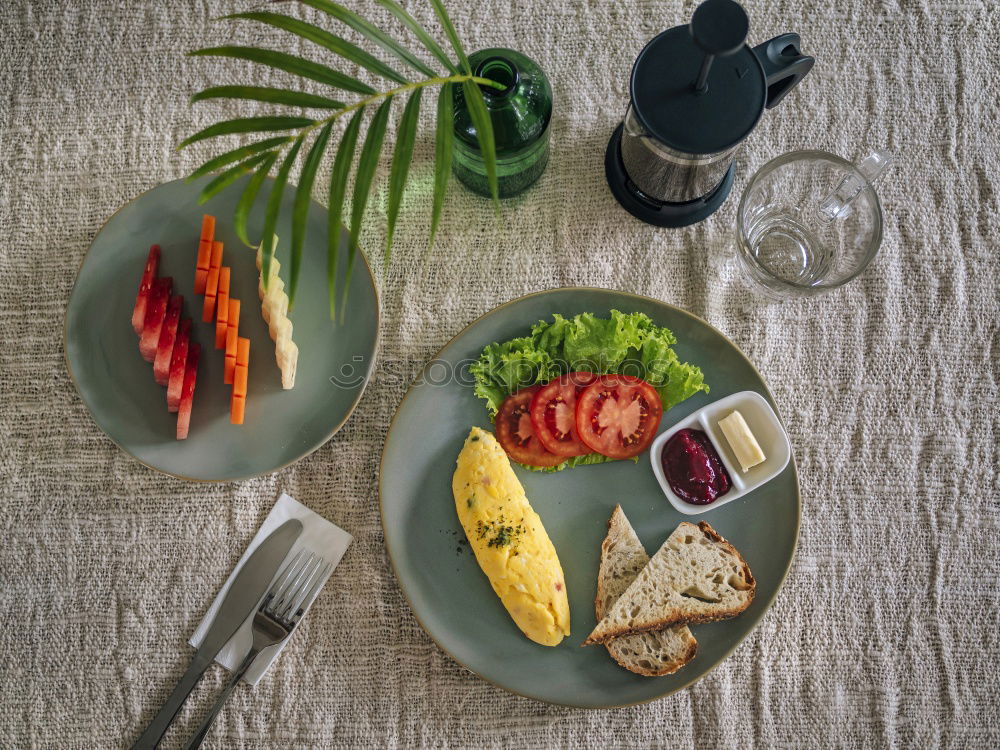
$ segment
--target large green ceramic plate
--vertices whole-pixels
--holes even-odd
[[[702,367],[712,394],[695,396],[664,414],[662,430],[709,402],[738,391],[755,390],[771,398],[761,376],[733,343],[698,317],[657,300],[600,289],[558,289],[524,297],[497,308],[460,332],[429,364],[400,405],[385,444],[381,469],[382,520],[388,551],[400,585],[421,625],[441,648],[473,672],[507,690],[542,701],[589,708],[621,706],[663,697],[693,682],[720,663],[757,624],[779,590],[792,559],[797,538],[800,504],[794,461],[776,479],[750,495],[695,518],[708,521],[744,554],[758,582],[756,598],[747,612],[729,621],[691,627],[699,643],[696,659],[673,675],[653,679],[636,675],[616,666],[603,647],[579,647],[595,624],[594,607],[600,546],[613,506],[620,502],[651,555],[680,521],[693,520],[676,512],[658,488],[648,459],[580,467],[554,474],[538,473],[514,467],[560,556],[569,595],[572,635],[554,649],[536,645],[519,633],[465,545],[457,544],[463,536],[454,508],[450,483],[457,456],[471,425],[491,426],[484,407],[461,370],[487,344],[526,334],[533,323],[557,313],[568,316],[587,311],[606,317],[611,309],[642,312],[676,333],[679,357]]]
[[[245,183],[238,182],[201,207],[196,202],[204,180],[187,183],[181,180],[163,184],[138,197],[114,214],[94,240],[79,271],[66,314],[65,349],[70,374],[98,426],[122,448],[144,464],[171,475],[194,480],[234,480],[276,471],[317,449],[335,433],[351,414],[369,378],[376,351],[379,325],[379,300],[370,270],[360,253],[352,280],[347,321],[336,325],[329,319],[326,274],[326,211],[316,204],[310,206],[302,268],[293,316],[294,338],[300,351],[295,388],[282,390],[272,342],[260,313],[254,251],[240,243],[232,228],[232,215]],[[141,358],[130,318],[148,250],[151,244],[162,246],[160,276],[173,276],[175,292],[184,296],[183,315],[193,319],[192,338],[203,346],[188,439],[175,441],[176,415],[166,411],[165,389],[154,382],[151,365]],[[245,425],[235,426],[229,422],[230,386],[223,384],[223,352],[214,348],[214,325],[201,322],[202,296],[192,293],[201,219],[204,212],[217,216],[216,238],[225,242],[224,264],[232,267],[231,296],[241,299],[240,334],[252,340]],[[282,275],[287,280],[288,223],[294,191],[285,190],[283,212],[277,228]],[[267,188],[263,189],[249,225],[253,237],[260,232]]]

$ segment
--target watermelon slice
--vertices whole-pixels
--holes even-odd
[[[140,351],[145,360],[152,363],[155,357],[172,285],[172,277],[155,278],[150,288],[146,306],[144,324],[140,338]]]
[[[190,419],[193,403],[193,396],[196,384],[197,370],[200,353],[200,346],[196,343],[190,346],[188,356],[177,420],[176,439],[182,440],[187,438],[190,424]]]
[[[143,331],[147,301],[151,285],[157,274],[160,255],[160,247],[152,244],[140,283],[132,318],[132,326],[137,335],[141,335]]]
[[[170,298],[161,331],[155,356],[153,369],[156,382],[163,386],[168,385],[171,357],[179,323],[183,296],[175,295]]]
[[[181,398],[189,346],[190,332],[192,323],[191,319],[185,319],[180,325],[172,352],[168,382],[167,395],[168,411],[177,413]]]

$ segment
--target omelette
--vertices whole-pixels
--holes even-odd
[[[542,645],[557,646],[570,632],[570,615],[564,575],[554,547],[547,534],[537,513],[532,509],[503,449],[492,434],[477,427],[473,427],[458,457],[452,484],[457,513],[478,563],[517,626],[531,640]]]

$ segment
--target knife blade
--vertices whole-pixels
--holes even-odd
[[[133,746],[133,750],[147,750],[156,747],[190,693],[214,658],[247,619],[265,593],[279,567],[302,532],[302,522],[292,518],[270,534],[247,559],[237,573],[188,669],[178,682],[170,696]]]

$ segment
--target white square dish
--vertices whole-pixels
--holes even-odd
[[[726,397],[704,407],[669,428],[656,438],[650,447],[650,458],[655,476],[663,492],[677,511],[688,515],[695,515],[716,509],[751,492],[780,474],[790,462],[791,448],[786,431],[768,401],[756,391],[742,391]],[[707,505],[687,503],[673,492],[663,470],[661,458],[664,445],[675,433],[686,428],[699,429],[705,433],[718,453],[732,483],[730,490]],[[717,423],[737,409],[743,416],[766,457],[763,462],[743,472],[731,447]]]

